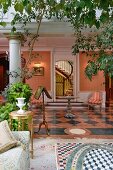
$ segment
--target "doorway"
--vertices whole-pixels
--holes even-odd
[[[107,75],[105,79],[105,83],[106,97],[106,107],[109,107],[112,102],[113,104],[113,77],[111,78]]]
[[[9,69],[9,62],[7,57],[6,54],[0,54],[0,92],[4,90],[4,88],[8,85],[9,81],[9,77],[7,73],[8,73]]]
[[[56,99],[63,98],[68,95],[73,96],[73,62],[70,60],[58,60],[60,61],[56,61],[55,66],[56,85]]]

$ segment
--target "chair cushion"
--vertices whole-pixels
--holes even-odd
[[[88,101],[89,103],[96,104],[101,104],[101,100],[100,93],[99,92],[95,92],[92,96]]]
[[[18,144],[18,142],[15,138],[10,130],[10,128],[9,128],[7,120],[0,122],[0,154],[8,150],[13,147],[17,146]]]

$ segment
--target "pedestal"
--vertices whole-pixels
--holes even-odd
[[[75,116],[76,115],[72,114],[71,104],[71,100],[74,98],[71,96],[67,96],[68,103],[67,108],[67,112],[64,117],[67,118],[74,118]]]

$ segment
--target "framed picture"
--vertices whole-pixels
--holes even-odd
[[[35,71],[34,75],[37,76],[43,76],[44,74],[44,67],[34,67],[34,73]]]

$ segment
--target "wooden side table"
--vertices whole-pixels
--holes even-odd
[[[14,111],[9,114],[10,122],[10,128],[12,131],[13,121],[13,120],[17,120],[18,122],[18,131],[22,131],[20,130],[24,131],[25,129],[25,123],[27,120],[28,126],[28,128],[30,132],[31,146],[31,152],[30,150],[31,154],[31,158],[33,159],[33,112],[31,111],[26,111],[22,114],[17,113],[18,110]]]

